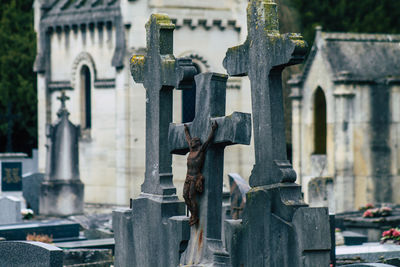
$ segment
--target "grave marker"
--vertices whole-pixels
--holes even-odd
[[[2,241],[0,244],[0,266],[20,266],[43,267],[63,267],[63,251],[60,249],[52,245],[39,242],[29,241]]]
[[[22,191],[22,163],[20,162],[2,162],[1,165],[1,174],[2,176],[1,191],[5,192],[8,191]]]
[[[283,103],[281,73],[285,67],[302,62],[306,52],[306,44],[299,34],[279,34],[277,4],[271,0],[250,0],[247,8],[248,20],[248,37],[244,44],[228,49],[223,65],[231,76],[243,76],[248,75],[251,83],[252,111],[254,135],[255,162],[250,179],[250,185],[252,189],[248,192],[246,207],[243,214],[243,224],[237,224],[234,220],[225,223],[231,238],[240,238],[241,242],[228,242],[231,255],[235,255],[234,266],[286,266],[327,266],[329,262],[330,240],[328,209],[322,208],[308,208],[302,199],[301,188],[295,184],[296,174],[286,157],[285,127]]]
[[[69,113],[64,102],[69,99],[63,91],[60,97],[57,98],[61,101],[61,107],[57,113],[58,119],[56,123],[47,127],[47,134],[50,144],[47,151],[46,174],[40,187],[39,208],[40,215],[49,215],[66,216],[76,214],[82,214],[84,207],[84,186],[80,179],[79,168],[79,144],[78,139],[80,135],[80,127],[71,123],[69,119]]]
[[[169,124],[172,120],[172,92],[173,88],[182,89],[190,89],[196,70],[190,59],[175,59],[173,52],[173,31],[175,26],[167,15],[159,14],[153,14],[146,25],[147,35],[147,44],[146,55],[134,55],[131,59],[131,73],[135,82],[142,83],[146,89],[146,165],[145,178],[139,198],[133,200],[131,218],[125,219],[120,218],[126,216],[126,212],[115,211],[112,219],[126,226],[119,232],[115,232],[116,242],[116,247],[128,243],[131,247],[126,250],[133,253],[129,255],[125,253],[117,254],[119,258],[115,261],[124,266],[141,266],[145,267],[160,266],[177,266],[179,262],[179,248],[186,232],[183,228],[188,227],[186,218],[182,216],[185,212],[183,203],[178,200],[172,178],[172,156],[169,152],[167,139]],[[133,227],[132,236],[126,236],[130,232],[126,227]],[[169,230],[173,228],[182,230],[178,232]],[[174,220],[168,220],[175,215]]]
[[[169,124],[172,120],[172,92],[173,88],[182,89],[191,89],[193,76],[196,74],[196,70],[190,59],[175,59],[173,52],[173,31],[175,27],[167,15],[160,14],[153,14],[146,25],[147,35],[147,55],[134,55],[131,59],[131,71],[134,81],[138,83],[142,83],[146,90],[146,163],[145,180],[142,186],[142,193],[161,195],[164,197],[175,195],[176,191],[172,181],[172,157],[169,152],[167,142],[164,142],[168,136],[168,130]]]
[[[203,73],[195,76],[196,84],[196,114],[193,122],[187,123],[191,137],[199,137],[202,143],[206,141],[211,129],[211,121],[214,120],[219,124],[213,140],[213,144],[207,150],[202,173],[204,177],[204,190],[202,194],[198,196],[200,220],[198,225],[191,226],[191,237],[188,246],[181,259],[181,265],[190,266],[199,264],[220,263],[229,264],[229,255],[225,254],[221,239],[222,185],[223,187],[223,168],[224,150],[225,146],[236,144],[249,144],[251,136],[251,118],[250,114],[235,112],[229,116],[225,116],[226,85],[227,75],[212,73]],[[189,147],[185,137],[184,128],[184,124],[171,124],[168,138],[171,152],[178,154],[184,154],[188,151]]]
[[[12,224],[17,223],[22,221],[21,210],[21,200],[15,197],[9,196],[1,197],[0,198],[0,225],[5,224]]]

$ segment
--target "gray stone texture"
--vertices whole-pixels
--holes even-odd
[[[0,266],[19,267],[63,267],[63,251],[55,246],[39,242],[27,241],[2,241],[0,244]]]
[[[206,266],[214,264],[213,266],[228,266],[229,262],[229,256],[225,251],[222,244],[221,235],[222,198],[223,176],[223,168],[224,150],[225,146],[235,144],[249,144],[251,136],[251,114],[235,112],[231,115],[225,117],[226,86],[227,76],[215,73],[202,73],[195,76],[196,86],[196,112],[193,122],[187,123],[191,137],[199,137],[202,143],[206,141],[211,131],[211,121],[214,120],[218,123],[218,128],[213,139],[213,143],[207,150],[202,173],[205,180],[203,193],[197,196],[199,207],[199,224],[191,227],[191,237],[187,248],[181,258],[181,264],[188,266]],[[185,153],[190,149],[185,137],[183,124],[171,124],[168,137],[170,150],[175,153]]]
[[[179,254],[181,243],[189,240],[185,235],[188,231],[188,221],[183,217],[178,217],[185,214],[185,205],[176,197],[176,190],[172,181],[172,156],[169,152],[167,139],[169,125],[172,120],[172,88],[187,89],[191,88],[193,77],[197,72],[190,59],[175,59],[173,52],[173,31],[175,27],[167,15],[153,14],[146,25],[147,33],[147,44],[146,55],[134,55],[131,59],[131,72],[135,82],[142,83],[146,89],[146,163],[145,180],[142,186],[142,192],[140,196],[132,201],[132,213],[131,218],[117,218],[126,215],[116,212],[117,223],[123,224],[124,228],[114,228],[117,248],[129,242],[131,247],[125,249],[133,252],[128,256],[124,254],[117,254],[116,266],[177,266],[179,262]],[[132,223],[132,228],[129,230],[125,229]],[[179,216],[174,219],[169,219],[174,216]]]
[[[126,264],[135,262],[134,257],[133,234],[132,210],[128,208],[123,209],[121,208],[113,211],[112,226],[114,230],[115,248],[115,260],[114,262],[115,266],[129,266]]]
[[[23,197],[25,198],[27,207],[33,210],[35,214],[39,214],[39,206],[40,186],[44,179],[44,174],[42,173],[30,173],[28,174],[23,176],[22,182],[23,186]]]
[[[335,209],[334,186],[334,182],[332,177],[316,177],[311,179],[308,185],[308,192],[309,200],[308,200],[310,207],[328,207],[330,213],[334,213]]]
[[[324,208],[308,208],[302,199],[301,188],[295,184],[296,175],[286,157],[285,126],[284,119],[281,76],[282,70],[287,66],[299,63],[303,60],[306,52],[306,44],[299,34],[279,34],[277,6],[273,0],[250,0],[248,7],[248,38],[243,45],[228,49],[224,63],[229,75],[236,76],[248,75],[251,83],[252,106],[255,152],[255,163],[250,179],[251,190],[247,194],[247,201],[241,224],[228,223],[226,227],[232,236],[226,234],[226,238],[240,237],[241,241],[229,242],[229,253],[236,257],[232,262],[232,266],[328,266],[330,258],[329,254],[331,245],[328,210]]]
[[[79,170],[79,166],[78,139],[80,135],[80,127],[73,124],[68,119],[69,113],[66,108],[65,103],[68,99],[63,91],[60,98],[61,102],[61,107],[57,114],[59,118],[54,125],[49,125],[48,129],[47,165],[45,178],[40,188],[39,211],[40,215],[48,215],[65,216],[83,213],[84,199],[84,184],[80,181]]]
[[[345,266],[352,267],[392,267],[395,265],[391,265],[379,263],[359,263],[355,264],[347,265]]]
[[[248,185],[247,181],[242,178],[239,174],[234,173],[230,173],[229,175],[228,173],[230,186],[231,215],[232,219],[236,219],[234,220],[240,219],[246,203],[246,193],[250,190],[250,186]]]
[[[10,224],[17,223],[22,221],[21,210],[21,200],[17,199],[16,197],[8,196],[2,197],[0,197],[0,225],[5,224]]]

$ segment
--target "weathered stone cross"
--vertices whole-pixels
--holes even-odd
[[[65,94],[65,91],[62,91],[61,94],[62,95],[56,98],[61,101],[61,108],[59,109],[65,109],[66,107],[66,106],[65,102],[71,98],[69,97]]]
[[[213,145],[210,146],[206,153],[204,165],[202,172],[204,179],[204,190],[202,194],[198,196],[198,202],[200,203],[199,224],[191,227],[191,237],[187,248],[181,259],[181,264],[187,266],[217,262],[223,260],[221,237],[221,220],[224,150],[225,146],[236,144],[249,144],[251,136],[251,118],[250,114],[237,112],[225,117],[226,86],[227,76],[225,75],[213,73],[202,73],[195,77],[197,90],[196,91],[196,109],[195,118],[192,123],[187,123],[191,137],[199,137],[202,143],[205,142],[211,130],[211,121],[214,120],[218,123],[218,128],[213,140]],[[186,154],[189,149],[185,136],[183,124],[171,124],[169,130],[169,143],[171,152],[178,154]]]
[[[161,195],[167,197],[176,194],[176,189],[173,184],[171,167],[172,157],[168,150],[168,146],[167,141],[169,124],[172,120],[172,92],[173,88],[186,89],[191,89],[193,77],[197,72],[190,59],[175,59],[173,52],[173,31],[175,27],[167,15],[157,14],[153,14],[146,25],[147,35],[147,55],[134,55],[131,59],[131,73],[135,82],[142,83],[146,89],[146,163],[145,180],[142,186],[142,193],[148,194]]]
[[[273,0],[251,0],[248,6],[248,37],[244,44],[227,50],[224,66],[229,74],[233,76],[243,76],[248,75],[251,82],[252,100],[252,110],[254,134],[255,162],[250,179],[251,187],[287,182],[295,182],[296,175],[287,159],[286,153],[285,130],[281,77],[282,70],[287,66],[300,63],[304,58],[306,51],[306,44],[299,34],[287,34],[281,35],[279,32],[277,6]]]

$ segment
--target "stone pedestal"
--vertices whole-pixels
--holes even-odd
[[[53,180],[49,181],[46,181],[41,184],[40,193],[40,201],[39,199],[40,206],[39,208],[41,216],[42,215],[69,216],[75,214],[82,214],[84,206],[84,187],[83,183],[79,180]]]

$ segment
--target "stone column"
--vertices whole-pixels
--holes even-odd
[[[336,212],[340,212],[354,210],[354,199],[355,195],[354,182],[354,172],[353,168],[354,164],[353,145],[353,126],[354,108],[353,104],[354,96],[354,92],[349,87],[344,84],[338,84],[334,92],[335,101],[334,105],[335,111],[334,133],[335,137],[335,196],[342,196],[336,198]]]
[[[129,182],[131,166],[130,154],[129,152],[130,148],[129,139],[130,122],[129,113],[129,83],[128,79],[130,78],[128,74],[127,68],[116,69],[116,86],[115,90],[116,95],[115,99],[116,115],[116,155],[115,153],[116,161],[116,176],[115,180],[116,194],[115,198],[117,204],[127,204],[130,195],[129,186]]]
[[[296,182],[302,186],[302,163],[301,159],[302,149],[302,97],[303,99],[302,92],[302,86],[300,78],[297,74],[291,80],[287,81],[291,88],[291,93],[289,96],[292,102],[292,158],[293,168],[297,174],[297,178]]]

